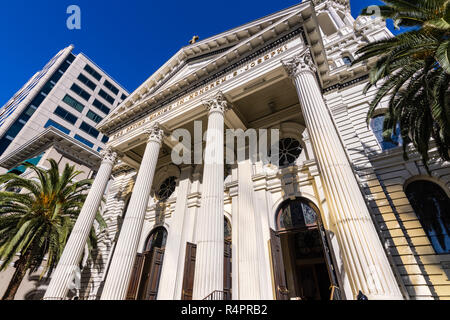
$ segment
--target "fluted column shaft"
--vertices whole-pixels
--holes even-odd
[[[158,126],[154,126],[148,129],[147,133],[149,137],[137,178],[121,230],[120,234],[107,276],[101,299],[104,300],[125,300],[138,248],[145,216],[149,200],[150,193],[155,172],[163,137],[163,132]]]
[[[337,28],[340,28],[338,29],[345,27],[345,25],[343,21],[337,13],[333,6],[331,5],[328,6],[328,11],[329,11],[331,15],[333,20],[336,24]]]
[[[354,297],[361,291],[371,299],[402,299],[401,293],[362,195],[350,164],[324,101],[316,78],[315,69],[309,50],[306,50],[289,61],[285,63],[286,69],[294,81],[296,87],[305,121],[310,134],[313,147],[325,188],[327,202],[331,210],[331,218],[341,250],[343,257],[345,268],[351,283]]]
[[[203,299],[214,291],[223,291],[224,243],[224,113],[227,107],[227,103],[223,96],[219,93],[215,98],[209,101],[205,102],[209,109],[208,125],[206,142],[203,177],[201,206],[197,220],[196,232],[197,246],[197,253],[195,271],[193,294],[193,300],[199,300]]]
[[[74,226],[63,252],[58,264],[53,274],[48,288],[45,293],[44,300],[61,300],[66,298],[69,288],[69,284],[74,278],[74,273],[78,267],[81,258],[84,251],[87,240],[91,231],[96,214],[100,206],[102,198],[111,175],[112,169],[118,155],[109,148],[102,153],[103,159],[98,172],[89,192],[79,216]]]
[[[238,248],[238,255],[236,263],[239,263],[239,271],[237,275],[239,280],[239,300],[259,300],[261,297],[260,280],[259,276],[260,266],[260,258],[258,248],[262,244],[257,242],[255,208],[253,198],[252,164],[250,160],[246,160],[238,163],[238,190],[239,194],[238,199],[238,220],[237,224],[238,240],[236,245]]]

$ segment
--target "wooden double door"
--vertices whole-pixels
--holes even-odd
[[[187,243],[186,249],[185,264],[182,295],[181,300],[192,300],[192,296],[194,281],[196,254],[197,247],[196,244]],[[231,300],[232,296],[232,252],[231,241],[225,239],[224,248],[224,285],[223,300]]]
[[[164,256],[164,249],[159,248],[155,248],[142,254],[138,253],[135,262],[132,275],[130,282],[126,299],[129,300],[156,300]]]

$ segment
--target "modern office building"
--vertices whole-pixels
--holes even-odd
[[[48,160],[53,158],[58,164],[61,171],[67,163],[83,173],[76,178],[81,179],[94,177],[97,173],[101,160],[100,152],[109,138],[94,127],[128,96],[128,92],[81,52],[75,56],[72,45],[60,51],[40,72],[34,75],[0,110],[0,172],[12,172],[29,178],[33,172],[20,164],[26,161],[42,168],[49,168]],[[30,274],[23,280],[16,296],[17,299],[41,299],[45,291],[45,282],[40,280],[40,270],[34,274]],[[0,273],[0,296],[5,291],[14,272],[13,266]]]
[[[403,160],[401,142],[393,135],[395,143],[385,143],[380,136],[380,117],[367,126],[365,114],[377,88],[363,93],[373,61],[363,64],[351,65],[359,47],[372,41],[393,36],[380,18],[351,17],[349,0],[316,0],[307,1],[182,48],[104,119],[96,128],[110,138],[90,194],[47,289],[44,299],[67,299],[74,268],[80,263],[85,242],[102,195],[109,188],[103,215],[109,227],[101,233],[97,259],[84,268],[80,296],[84,299],[252,299],[356,299],[360,293],[371,299],[450,299],[450,262],[449,209],[450,164],[439,159],[435,150],[431,150],[430,176],[426,171],[417,153],[410,147],[408,161]],[[234,129],[241,147],[228,144],[223,134],[226,129]],[[279,140],[270,135],[270,144],[280,152],[261,152],[267,143],[265,129],[278,133]],[[252,132],[258,132],[258,141],[252,139]],[[224,160],[231,150],[231,163]],[[250,151],[239,158],[241,149]],[[266,161],[278,154],[277,161]]]
[[[61,51],[47,63],[43,69],[35,74],[0,110],[0,159],[13,153],[19,148],[37,136],[49,127],[53,127],[97,152],[104,148],[109,138],[94,128],[101,121],[128,96],[128,92],[109,76],[85,55],[81,53],[75,55],[73,51],[74,47],[70,46]]]

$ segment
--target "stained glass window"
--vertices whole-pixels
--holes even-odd
[[[163,227],[158,227],[152,231],[146,243],[145,251],[150,251],[155,248],[157,248],[164,249],[166,244],[167,238],[167,232],[165,228]]]
[[[312,205],[309,201],[302,199],[298,199],[294,200],[289,200],[282,204],[278,214],[278,229],[289,229],[313,226],[317,224],[317,214]]]

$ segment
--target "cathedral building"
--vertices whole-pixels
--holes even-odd
[[[83,299],[122,300],[277,300],[300,299],[304,300],[355,299],[363,295],[370,299],[450,299],[450,272],[449,203],[450,165],[436,157],[430,163],[431,176],[427,173],[417,153],[411,148],[409,161],[402,160],[402,140],[394,133],[392,142],[382,141],[382,115],[366,123],[367,109],[376,89],[363,93],[373,61],[352,66],[357,49],[370,42],[392,36],[381,19],[372,17],[351,17],[349,0],[315,0],[302,3],[203,40],[194,37],[189,45],[181,49],[98,124],[97,129],[110,138],[88,197],[44,296],[46,300],[66,299],[76,294]],[[69,286],[85,250],[86,240],[99,207],[109,227],[99,231],[99,250],[81,271],[81,283],[76,293]],[[383,100],[380,110],[388,104]]]

